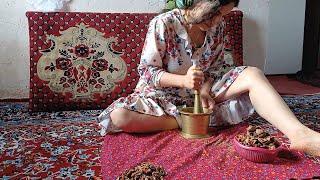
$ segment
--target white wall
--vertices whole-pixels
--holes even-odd
[[[268,20],[270,3],[269,0],[241,0],[239,7],[244,13],[243,26],[243,41],[244,59],[244,63],[247,65],[259,67],[260,69],[264,70],[264,66],[266,61],[267,49],[267,40]]]
[[[265,65],[265,73],[272,74],[295,73],[300,70],[301,70],[302,66],[303,41],[304,33],[305,11],[306,4],[306,0],[274,0],[271,4],[269,14],[268,36],[267,57],[267,61]]]
[[[0,75],[0,98],[23,98],[28,97],[29,66],[29,60],[28,35],[27,20],[24,14],[27,9],[26,3],[22,3],[22,1],[5,0],[0,8]]]
[[[259,67],[269,73],[273,73],[273,70],[280,74],[289,72],[294,73],[301,63],[300,58],[302,52],[301,43],[301,36],[303,33],[302,19],[304,19],[304,15],[302,12],[304,0],[241,0],[240,7],[244,12],[245,16],[244,21],[244,58],[246,64]],[[24,1],[16,0],[2,0],[2,6],[0,6],[0,99],[15,98],[28,98],[29,76],[29,49],[27,21],[25,14],[26,11],[34,9]],[[70,11],[101,12],[159,12],[164,5],[164,0],[73,0],[70,6]],[[287,33],[287,28],[297,28],[289,34],[280,34]],[[285,21],[280,20],[285,17]],[[270,24],[275,28],[270,28]],[[269,23],[270,19],[274,22]],[[281,7],[287,5],[287,8]],[[289,19],[293,16],[296,18]]]
[[[303,39],[304,33],[304,26],[305,10],[306,0],[300,0],[241,0],[240,7],[244,13],[244,58],[245,64],[258,67],[263,70],[267,74],[291,74],[295,73],[301,69],[302,65]]]

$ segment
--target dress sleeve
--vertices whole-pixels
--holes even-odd
[[[165,55],[166,49],[166,42],[167,32],[165,24],[162,20],[157,17],[150,22],[143,49],[139,66],[138,67],[138,72],[140,76],[140,82],[141,80],[149,86],[160,87],[160,79],[165,71],[163,68],[163,59]]]

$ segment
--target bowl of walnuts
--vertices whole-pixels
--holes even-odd
[[[250,161],[260,163],[269,163],[273,161],[277,156],[279,152],[283,148],[281,144],[276,138],[272,136],[268,133],[264,131],[261,127],[257,126],[251,126],[251,125],[247,128],[247,132],[244,134],[240,134],[234,137],[233,142],[234,147],[238,154],[244,158]]]

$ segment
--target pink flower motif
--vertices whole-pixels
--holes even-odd
[[[90,79],[89,82],[89,84],[94,85],[98,82],[94,79]]]
[[[98,72],[93,72],[92,76],[93,78],[97,78],[100,77],[100,73]]]
[[[72,68],[72,63],[70,59],[68,59],[60,57],[61,58],[56,59],[56,68],[62,70],[68,70],[71,66]]]
[[[97,59],[99,60],[94,60],[92,64],[92,67],[98,71],[101,71],[108,70],[108,61],[107,61],[104,59]]]
[[[62,84],[66,82],[67,81],[66,77],[61,77],[60,80],[59,84]]]
[[[103,87],[102,86],[101,84],[97,84],[96,83],[95,88],[99,89]]]
[[[69,88],[71,86],[67,83],[64,83],[63,86],[65,88]]]
[[[69,78],[68,83],[72,85],[76,84],[76,80],[74,79],[70,79]]]
[[[89,47],[83,44],[79,44],[81,45],[77,45],[75,48],[75,54],[79,57],[88,57],[89,53]]]

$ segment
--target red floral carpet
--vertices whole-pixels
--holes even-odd
[[[99,129],[95,119],[101,111],[70,111],[50,113],[27,113],[27,103],[1,103],[0,109],[0,179],[26,179],[30,178],[41,179],[45,177],[51,178],[68,179],[73,179],[78,178],[85,179],[100,178],[101,174],[100,167],[100,151],[103,139],[97,131]]]
[[[262,125],[271,133],[276,135],[283,141],[288,142],[284,136],[256,115],[248,119],[248,122],[229,128],[218,130],[216,134],[210,138],[202,140],[186,140],[180,137],[178,131],[170,131],[158,133],[138,135],[122,133],[101,137],[98,132],[98,128],[95,118],[101,111],[97,110],[87,111],[70,111],[47,113],[27,113],[27,103],[0,103],[0,179],[39,179],[46,178],[77,179],[113,179],[126,169],[146,161],[163,166],[168,173],[167,179],[229,179],[233,178],[258,179],[287,179],[294,178],[299,179],[320,176],[320,159],[308,156],[302,153],[294,153],[290,155],[286,152],[272,164],[257,164],[246,161],[238,156],[231,145],[230,139],[236,134],[244,129],[249,123]],[[314,96],[284,97],[290,107],[304,124],[320,132],[320,95]]]

